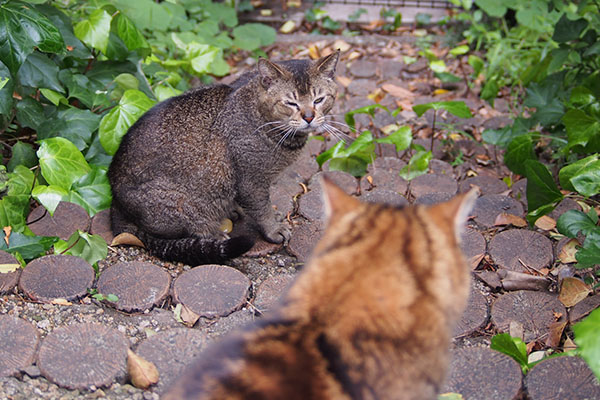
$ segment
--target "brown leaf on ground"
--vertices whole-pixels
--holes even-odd
[[[377,89],[368,95],[367,97],[371,100],[376,103],[380,103],[381,101],[385,97],[385,93],[379,88],[377,88]]]
[[[129,349],[128,348],[127,367],[128,373],[134,386],[141,389],[146,389],[153,384],[157,383],[159,379],[159,373],[155,365],[152,363],[139,356]]]
[[[180,316],[186,326],[192,328],[199,318],[199,315],[195,313],[189,308],[185,305],[182,305]]]
[[[338,49],[343,53],[347,51],[351,48],[351,45],[346,42],[342,40],[338,39],[333,43],[333,47],[335,50],[339,50]]]
[[[559,321],[550,325],[548,329],[548,337],[545,344],[549,347],[553,348],[557,348],[559,346],[563,331],[568,321]]]
[[[352,81],[350,78],[343,76],[336,76],[336,80],[344,87],[348,87],[349,85]]]
[[[51,304],[69,306],[73,304],[73,303],[63,298],[57,298],[53,300],[52,299]]]
[[[564,342],[563,345],[563,349],[565,352],[570,350],[574,350],[578,347],[576,345],[571,338],[567,337]]]
[[[571,307],[587,297],[591,291],[588,285],[581,280],[577,278],[573,277],[565,277],[562,282],[558,298],[566,307]]]
[[[4,264],[0,264],[0,274],[5,273],[10,273],[16,271],[20,266],[20,264],[16,263],[6,263]]]
[[[384,24],[385,26],[385,21],[383,20],[374,20],[369,23],[370,24],[365,25],[361,25],[361,28],[368,31],[373,31],[377,30],[383,26]]]
[[[577,262],[575,255],[577,251],[577,246],[580,245],[577,239],[573,238],[563,245],[563,246],[559,252],[558,257],[562,263],[572,263]]]
[[[123,232],[115,237],[111,243],[111,246],[122,245],[130,245],[145,248],[144,244],[143,244],[139,238],[132,234],[127,232]]]
[[[518,216],[512,214],[504,213],[500,213],[496,218],[494,224],[496,226],[512,225],[518,227],[526,227],[527,225],[526,221],[522,218]]]
[[[6,226],[2,228],[5,234],[4,240],[7,246],[10,246],[9,242],[9,238],[11,234],[12,230],[12,227],[10,226]]]
[[[537,227],[540,229],[547,231],[554,229],[556,226],[556,220],[546,215],[543,216],[536,220],[535,225]]]
[[[310,45],[308,49],[309,51],[309,55],[311,59],[316,60],[320,58],[320,54],[319,50],[317,46],[313,44],[314,45]]]
[[[412,99],[415,97],[415,94],[409,90],[396,85],[387,83],[381,86],[382,89],[393,96],[398,98],[405,99],[407,98]]]

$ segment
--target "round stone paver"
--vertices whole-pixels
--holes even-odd
[[[488,251],[492,259],[499,267],[519,272],[531,272],[530,269],[539,270],[552,264],[553,260],[553,252],[551,240],[539,233],[524,229],[510,229],[499,233],[494,236],[489,243]]]
[[[392,190],[375,188],[375,189],[362,194],[359,198],[363,201],[371,203],[381,203],[398,207],[405,206],[409,204],[408,200],[398,193]]]
[[[508,190],[508,185],[500,179],[484,175],[472,177],[466,179],[460,183],[459,188],[459,192],[464,193],[469,191],[474,186],[478,187],[480,191],[480,195],[495,194],[499,194],[504,192]]]
[[[254,303],[254,306],[262,313],[263,313],[272,307],[286,291],[295,279],[296,275],[286,274],[278,274],[280,275],[275,275],[268,278],[258,286]]]
[[[600,384],[589,367],[584,360],[578,357],[563,356],[544,360],[535,365],[528,373],[525,379],[525,384],[530,400],[560,400],[583,399],[600,399]]]
[[[44,302],[50,302],[56,299],[74,300],[87,295],[87,289],[91,287],[95,277],[95,272],[91,265],[84,260],[78,257],[69,255],[49,255],[38,258],[32,261],[26,266],[21,275],[19,282],[19,289],[25,293],[32,300]]]
[[[523,205],[518,201],[508,196],[497,194],[490,194],[479,197],[475,204],[471,213],[474,217],[475,222],[487,228],[494,226],[496,219],[500,213],[505,213],[515,215],[521,217],[524,213]]]
[[[348,173],[341,171],[323,171],[316,174],[310,179],[309,184],[309,188],[311,191],[321,187],[320,178],[322,175],[328,178],[348,194],[351,195],[357,193],[358,183],[357,179]]]
[[[371,61],[361,59],[361,60],[354,61],[350,67],[350,73],[354,76],[358,78],[370,78],[375,76],[376,72],[376,64]]]
[[[411,181],[410,188],[410,193],[414,198],[418,198],[426,194],[435,193],[446,193],[452,196],[456,194],[458,189],[458,185],[455,179],[447,175],[426,174],[417,177]]]
[[[0,377],[9,376],[14,374],[33,363],[35,357],[39,339],[39,335],[37,330],[32,324],[25,320],[8,315],[0,315]]]
[[[448,376],[441,393],[452,392],[461,394],[464,399],[475,400],[489,400],[493,399],[512,400],[518,397],[522,384],[522,374],[520,366],[510,357],[502,353],[483,347],[472,347],[452,350]]]
[[[195,329],[179,328],[174,328],[154,334],[141,342],[136,349],[136,354],[155,365],[159,372],[159,382],[153,387],[158,393],[162,393],[170,384],[175,379],[180,376],[185,368],[199,355],[206,345],[206,338],[203,333]]]
[[[364,193],[376,189],[385,189],[394,191],[400,194],[406,194],[408,186],[408,181],[399,176],[399,170],[406,164],[397,158],[385,157],[383,162],[376,163],[361,180],[361,191]]]
[[[0,250],[0,264],[16,264],[20,266],[14,271],[6,273],[0,273],[0,294],[9,293],[17,285],[22,269],[19,263],[15,257],[11,254],[7,252]]]
[[[320,186],[316,186],[310,191],[300,196],[298,202],[298,213],[310,221],[316,223],[323,224],[325,217],[325,213],[323,205],[323,193]]]
[[[566,319],[567,313],[565,308],[555,295],[543,292],[522,290],[504,294],[496,299],[493,303],[491,309],[491,320],[500,332],[508,332],[510,323],[514,321],[523,325],[525,343],[547,336],[550,325],[555,322]]]
[[[88,389],[93,386],[98,387],[111,385],[117,379],[123,379],[126,373],[126,364],[128,345],[127,337],[116,329],[99,324],[80,323],[57,328],[46,337],[41,344],[38,356],[38,367],[44,377],[62,387],[70,389]]]
[[[463,233],[461,237],[461,248],[463,252],[466,259],[474,270],[477,267],[479,263],[485,255],[486,251],[486,243],[485,239],[482,234],[475,230],[470,228],[466,228]]]
[[[101,211],[94,215],[91,221],[90,233],[92,234],[101,236],[108,244],[112,243],[114,236],[111,229],[110,213],[110,209],[106,209]]]
[[[439,192],[441,193],[428,193],[414,199],[413,204],[418,205],[422,205],[429,206],[441,203],[449,200],[455,196],[449,193]]]
[[[298,259],[299,262],[306,262],[310,256],[314,248],[324,232],[324,228],[318,224],[312,223],[304,223],[293,227],[292,234],[288,247],[289,252]]]
[[[481,327],[487,322],[488,316],[488,307],[486,299],[484,295],[472,285],[471,287],[470,293],[466,308],[461,318],[454,328],[453,335],[455,337],[469,335]]]
[[[348,85],[347,89],[350,94],[354,96],[361,96],[365,97],[376,89],[376,84],[374,81],[367,79],[355,79]]]
[[[233,312],[242,308],[246,303],[248,299],[251,282],[243,273],[231,267],[219,265],[210,264],[196,267],[180,275],[175,281],[173,287],[173,301],[186,306],[198,316],[210,318],[227,316]]]
[[[104,271],[98,280],[97,287],[98,292],[105,295],[112,294],[118,296],[118,301],[114,304],[117,309],[127,312],[142,311],[149,309],[160,304],[168,295],[171,282],[170,274],[166,270],[151,263],[135,261],[133,262],[121,262],[113,265]]]
[[[29,215],[27,219],[28,226],[32,232],[39,236],[57,236],[64,240],[68,240],[71,235],[77,230],[87,231],[90,225],[90,218],[84,208],[76,204],[67,202],[60,202],[58,206],[54,212],[53,216],[42,206],[36,207]]]

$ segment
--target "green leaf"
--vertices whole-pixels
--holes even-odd
[[[432,71],[434,71],[436,73],[440,73],[445,72],[447,67],[446,66],[445,62],[442,60],[432,60],[429,65]]]
[[[131,51],[140,49],[142,52],[142,56],[148,55],[151,51],[150,47],[143,35],[129,18],[123,14],[119,14],[117,18],[117,33],[127,48]]]
[[[8,172],[12,172],[18,165],[22,165],[28,168],[30,168],[38,164],[38,160],[35,151],[31,145],[31,144],[19,141],[12,146],[12,152],[11,159],[7,165]]]
[[[258,49],[260,47],[273,44],[276,38],[276,32],[273,28],[263,24],[255,23],[250,23],[241,25],[234,28],[232,33],[234,38],[234,45],[244,50],[251,51]]]
[[[7,246],[4,239],[0,240],[0,249],[8,252],[12,254],[18,253],[24,260],[30,260],[38,257],[44,254],[58,239],[57,237],[53,237],[27,236],[21,233],[15,232],[13,231],[9,238],[9,246]]]
[[[530,135],[522,135],[514,138],[509,144],[504,157],[504,161],[507,167],[516,174],[522,175],[526,175],[525,160],[535,160],[536,156],[533,147],[533,142]]]
[[[71,108],[59,110],[55,117],[51,119],[48,123],[43,124],[38,127],[38,138],[45,139],[59,135],[69,140],[81,151],[87,148],[91,141],[93,132],[97,130],[100,122],[101,116],[94,113],[89,110],[79,109],[71,107]]]
[[[114,80],[117,85],[122,89],[125,91],[125,90],[132,89],[137,90],[139,87],[139,82],[137,78],[133,75],[129,73],[122,73],[117,76]]]
[[[366,174],[367,165],[375,159],[373,137],[370,131],[365,131],[345,149],[335,146],[330,158],[329,169],[347,172],[356,177],[360,177]]]
[[[447,72],[434,72],[434,75],[443,82],[446,83],[454,83],[461,82],[463,79],[458,76],[455,75]]]
[[[100,141],[104,149],[109,155],[113,155],[117,150],[121,140],[133,123],[156,103],[148,98],[143,92],[136,90],[126,90],[118,105],[102,118],[99,128]]]
[[[12,227],[13,232],[21,232],[25,227],[25,217],[29,210],[30,196],[35,177],[33,173],[29,169],[22,165],[17,165],[12,173],[8,173],[8,193],[4,195],[0,201],[0,226],[4,227],[8,225]]]
[[[381,138],[375,139],[375,142],[380,143],[385,143],[394,144],[397,152],[407,149],[409,147],[412,140],[412,132],[410,126],[403,126],[394,132],[386,136]]]
[[[597,119],[587,114],[583,111],[578,109],[571,109],[565,113],[562,119],[563,122],[567,131],[568,143],[566,150],[579,145],[584,147],[587,146],[594,137],[600,130],[600,121]]]
[[[167,10],[169,9],[151,0],[138,0],[134,1],[128,0],[116,0],[114,3],[118,9],[124,13],[129,18],[130,18],[138,29],[152,31],[166,31],[170,24],[173,18],[172,14]]]
[[[0,4],[0,39],[0,60],[15,76],[21,66],[36,47],[41,51],[51,53],[61,52],[64,48],[64,42],[61,34],[51,21],[30,5],[20,1],[11,1]]]
[[[69,190],[75,181],[79,179],[90,171],[90,167],[84,157],[72,142],[62,137],[57,137],[41,140],[41,145],[37,152],[37,155],[40,161],[41,172],[46,181],[51,185],[55,185],[65,189]]]
[[[109,294],[105,296],[107,301],[115,303],[119,301],[119,297],[113,294]]]
[[[546,166],[535,160],[526,160],[525,165],[527,181],[526,195],[527,195],[529,213],[527,218],[531,223],[544,214],[551,211],[555,204],[561,201],[563,197]]]
[[[559,217],[557,221],[557,230],[564,235],[571,238],[576,238],[579,232],[582,232],[586,236],[598,228],[595,221],[592,220],[589,216],[582,212],[577,210],[568,210]]]
[[[450,54],[453,56],[463,55],[469,52],[469,46],[467,45],[460,45],[450,50],[449,53]]]
[[[473,116],[470,110],[466,105],[464,101],[445,101],[441,102],[432,102],[413,106],[413,110],[420,118],[424,113],[430,109],[439,110],[443,109],[460,118],[472,118]]]
[[[499,89],[498,82],[494,79],[486,79],[485,85],[483,87],[480,93],[481,98],[487,101],[493,106],[494,100],[497,96]]]
[[[68,105],[68,100],[61,94],[53,90],[45,88],[41,88],[40,91],[44,97],[45,97],[52,103],[56,106],[60,104]]]
[[[39,52],[35,52],[29,55],[19,70],[17,76],[21,85],[36,88],[48,88],[63,94],[64,90],[58,79],[59,67],[45,55]]]
[[[492,17],[503,17],[507,10],[506,6],[500,2],[496,0],[475,0],[475,4],[480,8],[487,14]]]
[[[111,189],[107,176],[107,169],[93,165],[91,171],[73,184],[72,190],[69,195],[70,195],[69,201],[80,205],[85,208],[89,215],[93,216],[100,211],[109,208],[112,200]]]
[[[385,110],[386,112],[390,112],[386,107],[379,104],[374,104],[366,106],[356,109],[350,111],[345,114],[345,121],[353,130],[355,127],[355,121],[354,116],[357,114],[367,114],[374,118],[376,108]]]
[[[596,309],[583,320],[573,325],[573,331],[575,335],[575,342],[579,348],[581,356],[588,364],[590,368],[594,373],[597,379],[600,379],[600,335],[597,333],[600,332],[600,309]]]
[[[561,16],[561,17],[556,24],[554,32],[552,39],[557,42],[562,43],[577,39],[579,38],[581,34],[585,29],[588,25],[588,21],[582,18],[573,21],[568,18],[566,13]]]
[[[507,333],[501,333],[492,337],[490,348],[505,354],[509,356],[519,363],[524,373],[526,373],[529,368],[526,344],[521,339],[512,337]]]
[[[52,216],[57,207],[60,202],[64,200],[68,200],[69,194],[64,188],[57,186],[52,185],[48,186],[44,185],[38,185],[33,189],[32,193],[32,197],[35,199],[47,209],[51,216]]]
[[[577,261],[576,268],[591,268],[600,265],[600,228],[599,228],[589,233],[585,240],[582,248],[578,250],[575,256]]]
[[[366,160],[360,156],[351,155],[343,158],[334,158],[330,160],[329,166],[329,170],[334,171],[343,171],[348,173],[355,177],[361,177],[366,174],[368,165],[371,160]]]
[[[485,65],[483,60],[479,57],[474,55],[470,55],[468,58],[468,63],[473,69],[474,70],[473,75],[474,77],[478,77],[482,70]]]
[[[562,102],[557,96],[561,86],[557,82],[550,80],[540,84],[533,82],[527,90],[527,97],[524,103],[527,107],[536,107],[536,112],[534,116],[542,125],[547,126],[557,124],[566,111]]]
[[[3,86],[0,90],[0,115],[4,115],[8,116],[11,115],[12,110],[14,102],[13,96],[14,88],[14,80],[11,76],[9,69],[0,61],[0,80],[5,82]]]
[[[429,167],[429,163],[433,157],[433,156],[431,151],[419,150],[412,156],[408,164],[400,170],[399,175],[403,178],[407,180],[411,180],[417,177],[426,173]]]
[[[72,234],[68,241],[60,240],[54,244],[54,250],[55,254],[67,254],[80,257],[87,261],[89,264],[94,265],[99,261],[106,258],[108,249],[106,242],[100,235],[94,235],[78,230]]]
[[[44,123],[46,119],[44,115],[43,107],[39,102],[34,99],[30,97],[25,97],[20,101],[16,103],[16,115],[18,123],[22,127],[29,127],[37,131],[40,125]]]
[[[109,40],[111,22],[112,18],[108,12],[101,8],[100,8],[91,13],[89,18],[79,22],[74,27],[74,32],[77,38],[78,38],[87,45],[105,53],[106,53]]]
[[[592,196],[598,193],[600,189],[600,180],[597,178],[600,173],[600,161],[597,154],[594,154],[570,164],[562,168],[559,172],[559,180],[563,188],[567,190],[576,191],[586,196]]]
[[[324,152],[317,156],[316,160],[319,165],[319,168],[321,168],[325,162],[326,162],[332,158],[337,154],[343,150],[346,144],[342,141],[340,141]]]

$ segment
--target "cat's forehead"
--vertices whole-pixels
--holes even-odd
[[[311,62],[307,60],[286,60],[288,61],[277,62],[277,64],[281,66],[292,74],[293,78],[294,85],[297,90],[299,95],[303,96],[310,93],[311,80],[310,71]]]

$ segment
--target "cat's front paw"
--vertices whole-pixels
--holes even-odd
[[[284,224],[274,223],[266,227],[263,226],[262,234],[266,240],[272,243],[288,243],[291,236],[291,232],[289,228]]]

